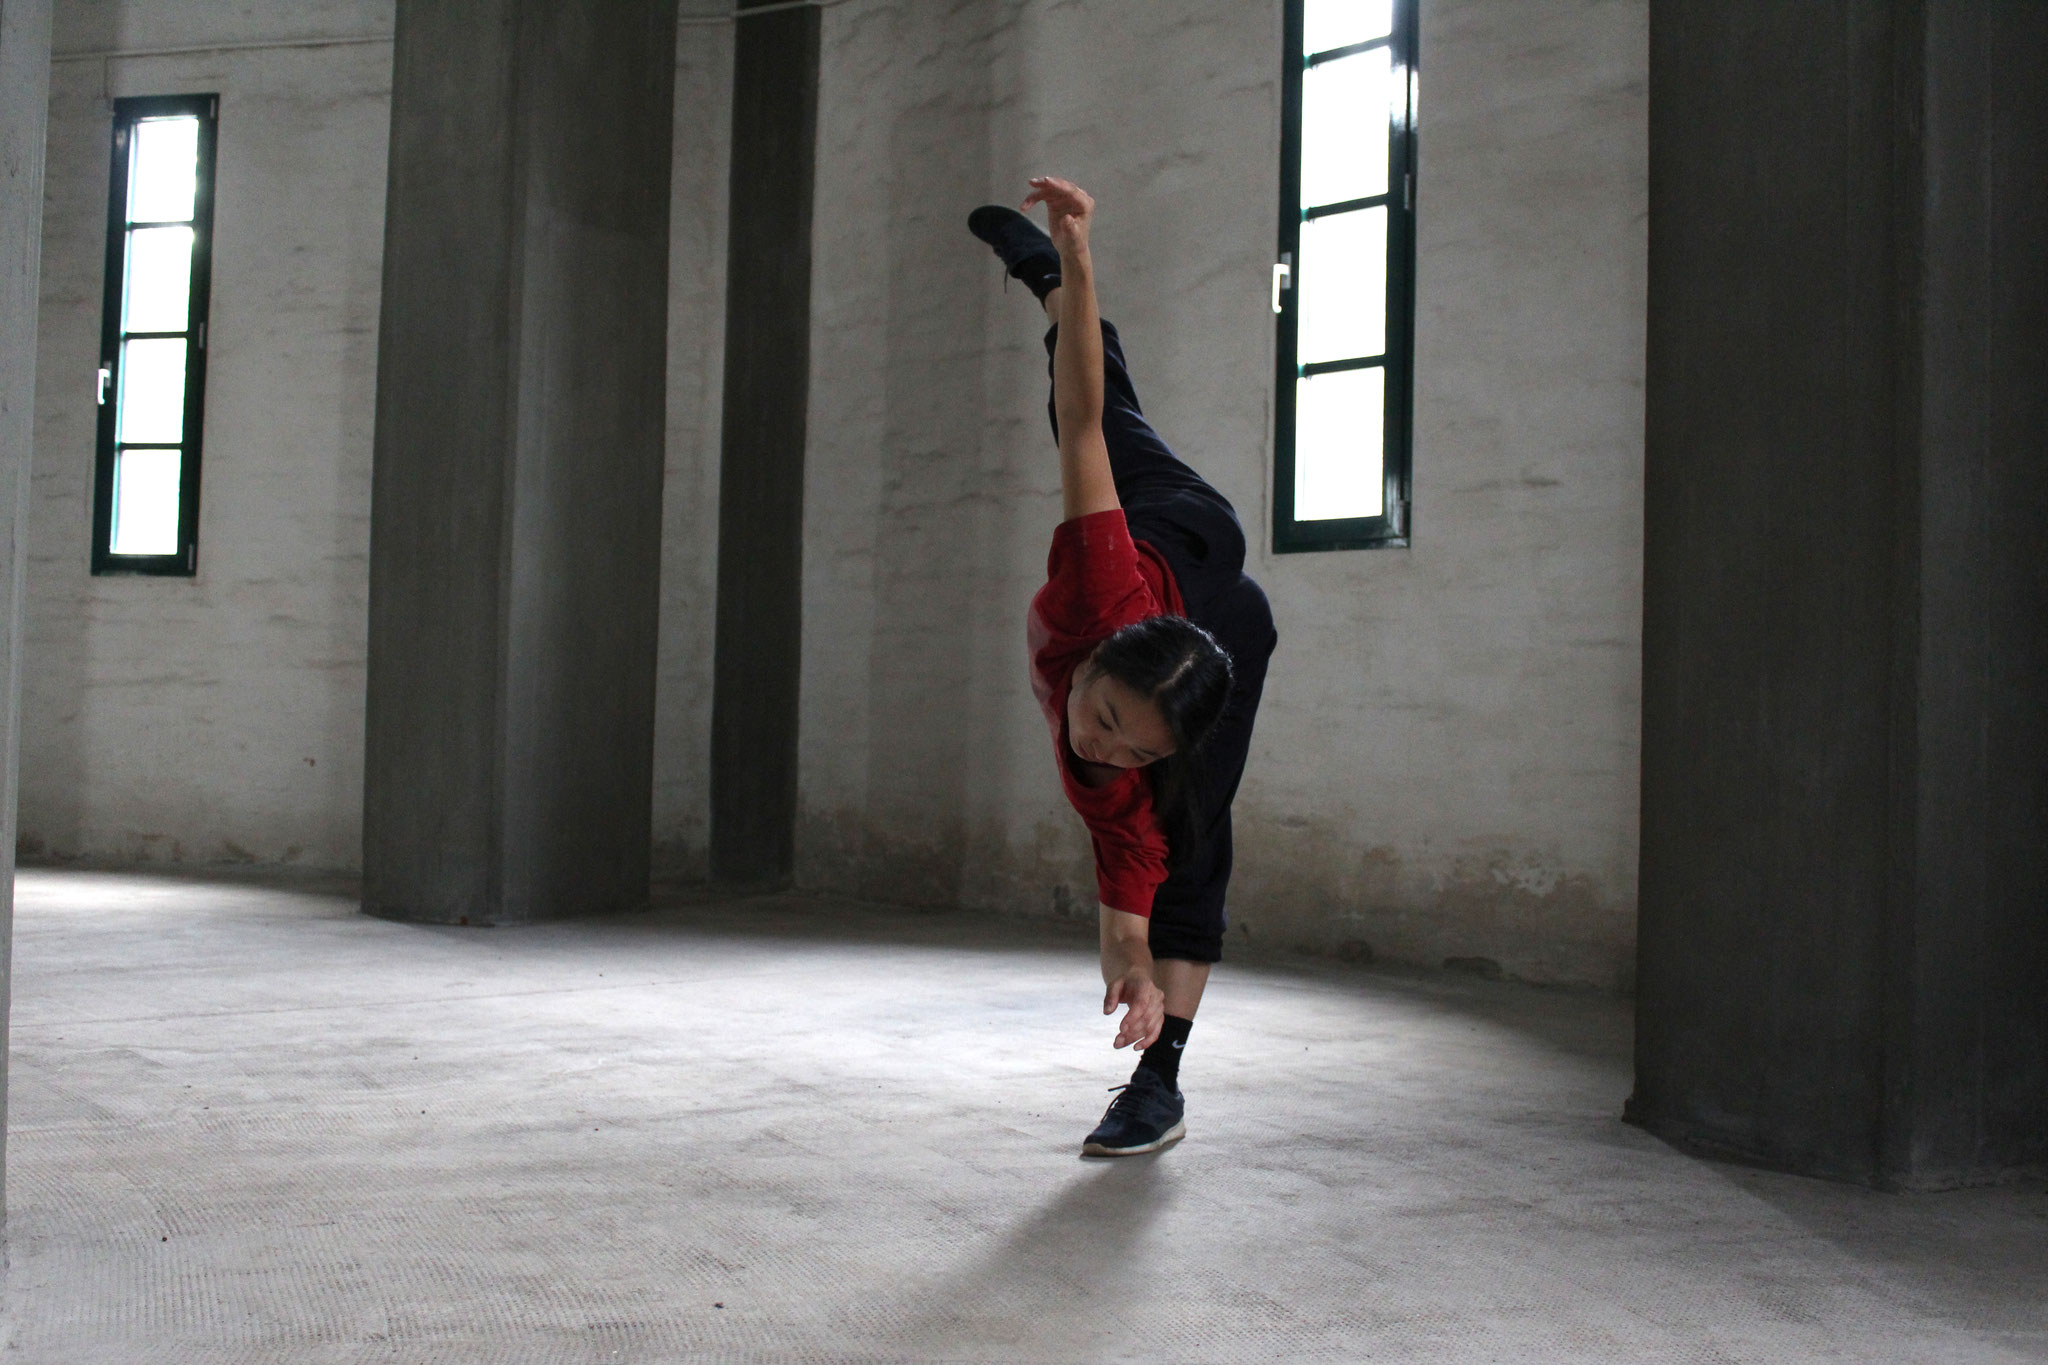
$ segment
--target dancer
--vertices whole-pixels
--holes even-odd
[[[1084,1155],[1121,1156],[1160,1150],[1186,1133],[1178,1068],[1212,965],[1220,960],[1232,855],[1230,807],[1241,777],[1269,657],[1278,641],[1265,595],[1243,571],[1246,539],[1231,503],[1172,453],[1141,413],[1116,329],[1099,318],[1089,245],[1095,201],[1069,180],[1036,176],[1022,208],[1046,205],[1050,237],[1019,211],[988,205],[970,214],[969,227],[1036,296],[1050,320],[1051,410],[1061,469],[1064,521],[1054,530],[1046,584],[1033,600],[1028,623],[1033,686],[1052,733],[1064,790],[1091,833],[1096,863],[1105,1015],[1124,1008],[1113,1045],[1140,1049],[1138,1065],[1082,1148]]]

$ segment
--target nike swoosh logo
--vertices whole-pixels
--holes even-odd
[[[1171,1043],[1171,1048],[1174,1050],[1180,1050],[1184,1048],[1184,1041],[1175,1041]]]

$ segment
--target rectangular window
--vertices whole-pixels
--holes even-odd
[[[1279,251],[1272,302],[1278,316],[1274,551],[1280,552],[1402,546],[1409,543],[1414,268],[1416,0],[1287,0]]]
[[[196,571],[196,544],[210,267],[217,95],[116,99],[113,125],[94,511],[93,572],[190,576]]]

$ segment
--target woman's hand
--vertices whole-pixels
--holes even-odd
[[[1152,976],[1153,961],[1149,947],[1150,919],[1101,904],[1098,912],[1102,975],[1106,988],[1102,1013],[1109,1015],[1120,1006],[1129,1007],[1118,1028],[1114,1047],[1150,1047],[1164,1025],[1164,995]]]
[[[1111,1014],[1120,1004],[1128,1007],[1117,1031],[1114,1048],[1130,1046],[1142,1051],[1156,1041],[1163,1027],[1164,1011],[1164,994],[1145,970],[1135,968],[1109,983],[1104,1002],[1104,1014]]]
[[[1090,225],[1095,205],[1092,197],[1072,182],[1055,177],[1040,176],[1028,179],[1031,191],[1020,208],[1027,211],[1036,203],[1045,203],[1048,213],[1048,232],[1062,258],[1087,251]]]

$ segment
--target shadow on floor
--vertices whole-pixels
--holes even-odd
[[[1738,1194],[1760,1202],[1809,1236],[1831,1245],[1903,1309],[1991,1331],[2038,1335],[2042,1325],[2042,1286],[2048,1283],[2048,1181],[2030,1180],[1995,1186],[1932,1192],[1894,1193],[1713,1160],[1686,1153]]]
[[[906,1292],[905,1300],[929,1306],[900,1323],[901,1340],[920,1344],[937,1358],[986,1358],[1020,1322],[1032,1323],[1031,1345],[1072,1350],[1076,1359],[1090,1358],[1090,1342],[1099,1347],[1105,1314],[1078,1308],[1095,1300],[1112,1306],[1129,1287],[1124,1282],[1132,1264],[1158,1262],[1134,1254],[1175,1196],[1176,1183],[1157,1154],[1108,1162],[1080,1161],[1080,1169],[1037,1210],[1011,1224],[985,1250],[965,1258],[957,1270]]]

